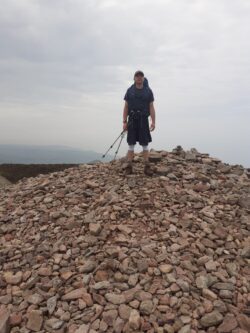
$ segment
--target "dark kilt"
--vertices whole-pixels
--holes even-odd
[[[130,145],[135,145],[137,141],[140,145],[144,146],[148,145],[149,142],[152,142],[152,138],[150,133],[148,116],[144,115],[139,115],[138,117],[130,116],[129,115],[128,124],[127,143]]]

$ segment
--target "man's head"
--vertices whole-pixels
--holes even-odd
[[[136,84],[141,85],[143,83],[144,79],[144,74],[141,70],[137,70],[134,75],[134,80]]]

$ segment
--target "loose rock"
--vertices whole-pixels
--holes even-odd
[[[134,330],[138,330],[140,327],[141,321],[139,312],[136,310],[132,310],[130,314],[129,321],[129,327]]]
[[[27,328],[33,331],[37,332],[41,330],[43,322],[43,317],[40,311],[34,310],[28,314],[28,317]]]
[[[8,309],[3,308],[1,309],[0,307],[0,333],[9,333],[10,331],[10,315],[8,311],[6,310]]]
[[[145,176],[143,170],[143,156],[136,153],[132,175],[124,175],[122,168],[122,159],[107,163],[84,164],[51,174],[21,180],[16,184],[0,190],[0,312],[7,309],[7,319],[0,318],[4,333],[10,333],[47,332],[68,333],[123,332],[167,332],[171,333],[218,332],[246,333],[250,330],[248,317],[250,301],[249,294],[249,201],[250,171],[240,166],[229,165],[194,149],[187,152],[178,146],[173,152],[150,151],[152,177]]]
[[[218,311],[214,311],[208,314],[207,314],[201,318],[201,325],[206,328],[213,326],[218,326],[223,320],[223,316]]]

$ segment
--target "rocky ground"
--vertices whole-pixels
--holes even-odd
[[[125,177],[121,170],[121,160],[112,163],[81,166],[50,174],[23,180],[0,191],[0,333],[57,332],[81,333],[110,332],[156,332],[160,333],[223,332],[246,333],[250,331],[250,288],[249,284],[250,270],[250,178],[248,171],[240,166],[230,166],[195,150],[185,152],[180,147],[171,152],[151,152],[151,160],[155,173],[152,178],[144,176],[141,156],[136,156],[134,166],[135,174]]]

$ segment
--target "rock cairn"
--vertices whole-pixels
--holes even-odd
[[[46,175],[25,179],[0,191],[0,333],[58,332],[81,333],[110,332],[151,332],[164,333],[222,332],[245,333],[250,332],[250,288],[249,284],[250,270],[250,245],[249,241],[250,219],[250,181],[248,171],[241,166],[232,166],[194,150],[184,151],[180,146],[170,152],[151,152],[150,160],[154,169],[153,177],[143,176],[142,156],[136,155],[134,163],[135,174],[125,177],[122,172],[121,160],[105,164],[85,165]]]

